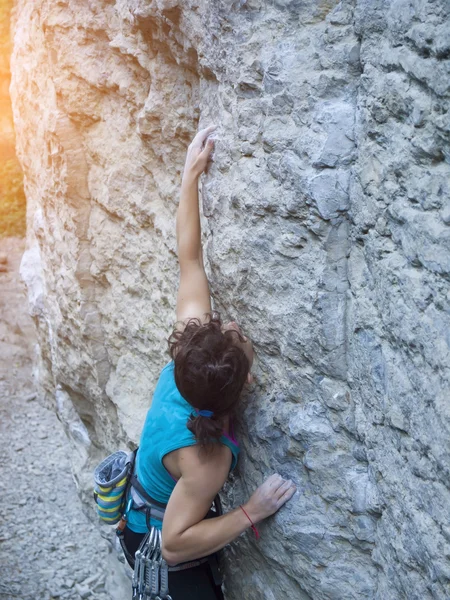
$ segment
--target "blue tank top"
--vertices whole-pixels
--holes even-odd
[[[170,361],[162,370],[153,397],[151,406],[148,412],[141,436],[139,449],[136,459],[136,472],[139,481],[150,496],[161,503],[167,503],[176,484],[175,480],[166,469],[162,461],[165,455],[180,448],[197,444],[195,437],[187,428],[187,422],[194,409],[181,395],[176,385],[174,375],[174,362]],[[147,532],[145,513],[130,509],[128,513],[128,528],[137,533],[143,533]],[[232,459],[231,470],[236,466],[239,450],[238,444],[235,440],[224,434],[219,441],[229,447],[232,453]],[[150,524],[160,529],[163,525],[158,521],[151,519]]]

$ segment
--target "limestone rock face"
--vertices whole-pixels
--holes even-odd
[[[12,93],[18,153],[23,166],[28,204],[28,247],[21,270],[30,290],[31,311],[41,340],[38,367],[41,396],[57,410],[79,454],[73,459],[82,494],[90,498],[91,465],[108,451],[136,443],[160,369],[167,361],[166,340],[174,320],[178,277],[175,238],[175,214],[186,147],[199,126],[218,123],[214,163],[200,185],[206,260],[215,306],[225,318],[235,318],[253,340],[257,354],[256,383],[244,399],[239,429],[242,451],[240,467],[224,498],[231,508],[244,500],[274,470],[295,480],[299,490],[287,506],[261,526],[261,542],[246,533],[228,548],[227,599],[372,600],[442,600],[450,598],[450,410],[448,401],[450,354],[450,211],[449,190],[450,4],[445,0],[184,0],[18,0],[15,13]]]

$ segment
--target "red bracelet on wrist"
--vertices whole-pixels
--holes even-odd
[[[256,539],[259,539],[260,536],[258,531],[256,527],[246,511],[245,510],[241,504],[240,507],[243,511],[244,513],[247,517],[251,524],[251,528],[252,528],[255,534]]]

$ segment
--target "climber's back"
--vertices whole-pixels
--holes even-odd
[[[163,368],[154,393],[150,410],[148,412],[141,436],[139,451],[137,455],[136,472],[138,479],[149,495],[160,503],[167,504],[174,488],[179,474],[176,452],[183,448],[198,445],[198,441],[187,426],[191,418],[196,419],[193,407],[182,397],[176,385],[174,376],[175,364],[172,360]],[[231,457],[231,469],[236,465],[239,449],[235,439],[223,433],[218,441],[229,449],[229,453],[223,453],[228,465]],[[128,525],[130,529],[138,533],[145,533],[147,529],[145,516],[142,512],[131,510],[128,516]],[[155,519],[151,519],[151,525],[161,529],[162,523]],[[170,454],[170,461],[166,460]]]

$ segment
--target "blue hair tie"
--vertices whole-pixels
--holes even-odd
[[[196,413],[198,416],[202,416],[207,418],[211,418],[214,414],[213,411],[207,410],[202,410],[194,409]]]

